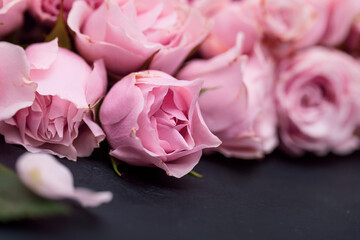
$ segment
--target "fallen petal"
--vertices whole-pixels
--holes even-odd
[[[112,200],[112,193],[108,191],[100,192],[95,192],[91,190],[83,188],[75,188],[73,182],[73,177],[70,170],[56,160],[56,158],[51,155],[43,153],[25,153],[20,156],[16,164],[16,170],[22,182],[30,189],[34,192],[43,197],[56,200],[65,199],[71,199],[76,200],[84,207],[95,207]]]

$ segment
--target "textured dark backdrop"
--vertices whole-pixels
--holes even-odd
[[[30,220],[0,225],[0,240],[17,239],[106,239],[283,239],[289,240],[304,239],[360,239],[360,152],[346,157],[329,156],[322,158],[307,156],[300,159],[291,159],[279,152],[275,152],[262,161],[242,161],[234,159],[226,159],[220,155],[205,156],[195,170],[203,174],[205,178],[199,179],[189,176],[179,179],[167,177],[162,170],[122,166],[123,177],[118,177],[112,170],[104,151],[97,150],[91,158],[79,159],[77,163],[66,160],[60,160],[70,168],[75,176],[75,185],[87,187],[97,190],[111,190],[114,194],[114,200],[110,203],[94,209],[83,209],[74,203],[72,216],[57,217],[38,220]],[[20,147],[6,144],[0,138],[0,162],[13,167],[16,159],[24,150]]]

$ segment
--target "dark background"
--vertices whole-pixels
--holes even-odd
[[[188,175],[180,179],[168,177],[161,169],[137,168],[124,165],[120,166],[123,176],[119,177],[114,173],[104,150],[98,150],[89,158],[79,159],[77,163],[66,160],[60,160],[73,171],[76,186],[88,187],[97,190],[111,190],[114,194],[113,201],[100,207],[83,209],[76,204],[72,204],[72,215],[34,220],[28,220],[0,225],[0,239],[103,239],[284,239],[288,240],[305,239],[360,239],[360,152],[343,158],[332,155],[322,158],[309,155],[299,159],[293,159],[277,151],[260,161],[248,161],[233,159],[226,159],[220,155],[204,156],[195,170],[205,176],[202,180]],[[16,160],[25,150],[18,146],[5,144],[0,138],[0,163],[13,167]]]

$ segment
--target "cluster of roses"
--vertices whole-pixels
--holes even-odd
[[[356,58],[360,52],[360,0],[188,0],[63,0],[0,0],[0,37],[4,36],[20,26],[26,9],[42,24],[51,25],[55,24],[61,3],[66,23],[73,34],[77,53],[58,47],[57,41],[32,44],[24,50],[20,47],[6,42],[0,42],[0,132],[8,143],[21,144],[30,152],[45,152],[74,160],[78,157],[87,156],[106,138],[111,148],[110,155],[127,163],[140,166],[156,166],[165,170],[169,176],[183,177],[199,162],[203,149],[216,150],[228,157],[247,159],[261,158],[279,145],[279,138],[284,149],[298,155],[308,151],[322,156],[329,152],[345,154],[360,148],[360,63]],[[107,92],[109,75],[119,80]],[[202,59],[186,58],[197,49]],[[100,126],[96,120],[96,110],[99,105]]]

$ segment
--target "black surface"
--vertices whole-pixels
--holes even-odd
[[[97,190],[111,190],[114,194],[114,200],[110,203],[94,209],[82,209],[74,203],[72,215],[36,220],[30,220],[0,225],[0,239],[143,239],[285,239],[289,240],[302,239],[360,239],[360,152],[344,158],[331,155],[324,158],[309,156],[299,159],[291,159],[279,152],[275,152],[262,161],[242,161],[234,159],[226,159],[219,155],[205,156],[195,170],[203,174],[205,178],[199,179],[189,176],[179,179],[167,177],[162,170],[121,166],[124,175],[120,178],[113,172],[104,151],[97,150],[91,158],[79,159],[77,163],[66,160],[60,160],[71,169],[74,175],[76,185],[87,187]],[[13,167],[17,158],[24,150],[20,147],[6,144],[0,139],[0,162]]]

